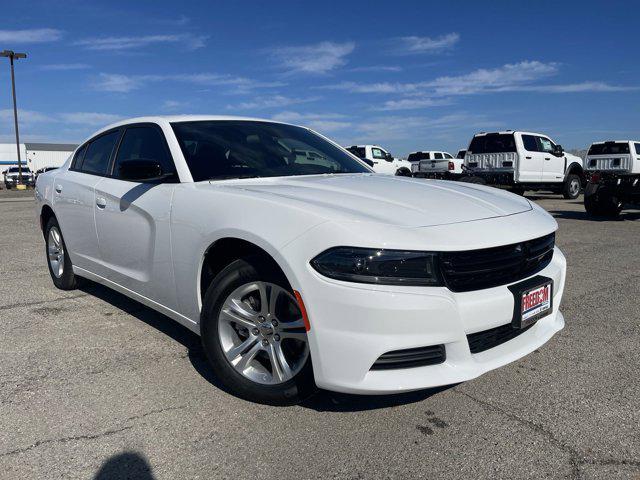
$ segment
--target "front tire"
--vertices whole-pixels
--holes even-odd
[[[565,199],[575,199],[579,197],[582,185],[579,175],[571,174],[566,177],[564,184],[562,193]]]
[[[77,288],[79,282],[78,278],[73,272],[73,268],[60,227],[55,217],[51,217],[48,221],[45,227],[45,251],[47,258],[47,263],[52,280],[55,286],[62,290],[72,290]]]
[[[397,170],[395,175],[397,176],[412,177],[412,171],[407,168],[402,167]]]
[[[303,319],[290,286],[282,274],[267,262],[257,256],[233,261],[214,278],[205,295],[201,317],[201,338],[204,350],[216,377],[229,392],[241,398],[258,403],[273,405],[291,405],[299,403],[315,392],[316,388],[314,381],[306,331]]]

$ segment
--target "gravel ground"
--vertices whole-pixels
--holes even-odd
[[[530,196],[555,216],[560,225],[557,241],[568,259],[568,279],[562,308],[568,325],[546,345],[522,360],[458,386],[389,397],[357,397],[322,392],[302,406],[278,408],[244,402],[216,388],[196,336],[164,316],[103,287],[91,285],[79,291],[63,292],[53,288],[45,263],[42,237],[36,223],[32,192],[1,192],[0,197],[0,322],[0,478],[231,478],[235,479],[380,478],[640,478],[640,384],[638,380],[640,341],[640,211],[626,211],[619,221],[595,221],[587,219],[580,201],[566,201],[554,196]]]

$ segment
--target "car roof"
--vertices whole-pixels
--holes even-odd
[[[448,152],[444,151],[438,151],[440,150],[435,151],[429,150],[425,150],[427,151],[417,151],[409,153],[411,156],[411,154],[424,153],[446,153],[452,155]]]
[[[112,123],[94,132],[79,145],[82,145],[97,135],[117,127],[138,123],[152,123],[161,124],[194,121],[249,121],[274,123],[297,126],[304,128],[306,127],[276,120],[250,117],[222,115],[155,115],[153,116],[146,116],[123,119]]]
[[[518,133],[519,134],[532,135],[548,137],[550,136],[547,134],[532,132],[527,131],[511,130],[503,130],[505,131],[487,132],[481,132],[474,135],[474,137],[479,136],[493,135],[500,134],[514,134]]]
[[[613,143],[630,143],[628,142],[635,143],[639,143],[639,141],[637,140],[607,140],[605,141],[600,141],[592,142],[591,146],[592,145],[596,144]]]

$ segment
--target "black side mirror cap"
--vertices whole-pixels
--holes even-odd
[[[168,178],[174,175],[173,173],[167,173],[163,172],[160,163],[154,160],[148,159],[138,159],[134,160],[129,160],[121,162],[118,169],[118,178],[123,180],[143,182],[155,181]]]
[[[554,153],[554,155],[560,156],[564,154],[564,151],[562,146],[560,145],[555,145],[553,153]]]

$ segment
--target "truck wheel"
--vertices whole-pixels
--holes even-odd
[[[486,184],[486,182],[482,177],[474,176],[468,176],[460,178],[460,182],[470,183],[484,185]]]
[[[407,168],[402,167],[397,170],[395,175],[398,176],[412,177],[412,172]]]
[[[620,213],[622,209],[622,203],[607,187],[601,186],[595,189],[591,188],[585,190],[584,205],[588,215],[596,217],[605,217],[616,218]]]
[[[570,174],[566,178],[564,183],[562,192],[565,199],[575,199],[579,196],[581,188],[581,181],[579,176],[574,174]]]

